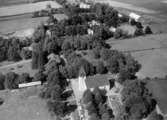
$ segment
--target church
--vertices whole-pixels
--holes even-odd
[[[107,103],[111,108],[113,111],[114,116],[115,115],[118,115],[118,112],[116,111],[120,111],[117,109],[120,109],[122,104],[121,95],[121,91],[123,90],[123,86],[119,83],[117,82],[118,76],[110,73],[106,74],[97,74],[93,76],[86,76],[86,75],[85,71],[83,67],[81,67],[78,78],[70,80],[74,94],[75,97],[78,105],[78,110],[79,116],[84,116],[81,111],[84,111],[82,105],[81,101],[84,93],[87,89],[90,89],[92,92],[94,88],[99,87],[101,89],[106,90],[107,94]]]

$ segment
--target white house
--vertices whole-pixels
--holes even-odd
[[[109,29],[111,32],[115,33],[116,32],[116,28],[111,26]]]
[[[141,17],[141,16],[137,14],[132,12],[132,13],[129,14],[129,16],[130,18],[135,20],[137,23]]]
[[[89,35],[93,35],[94,33],[95,32],[91,29],[88,29],[87,32]]]
[[[89,9],[91,6],[88,4],[81,2],[79,5],[79,7],[85,9]]]

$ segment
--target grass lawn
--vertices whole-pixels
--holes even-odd
[[[4,99],[4,103],[0,106],[0,119],[3,120],[11,120],[9,119],[16,120],[55,120],[55,118],[50,116],[50,114],[47,109],[46,102],[46,101],[38,97],[38,95],[40,91],[40,86],[38,87],[34,87],[17,90],[7,91],[8,90],[2,91],[0,91],[0,97]]]
[[[112,47],[112,48],[117,49],[121,51],[135,51],[131,53],[134,58],[139,61],[142,65],[142,69],[139,71],[138,76],[143,78],[144,77],[164,77],[167,73],[167,63],[166,65],[167,57],[167,44],[166,37],[167,39],[167,34],[161,34],[157,35],[143,36],[129,39],[119,40],[114,40],[114,41],[111,39],[107,41]]]

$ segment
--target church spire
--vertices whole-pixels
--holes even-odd
[[[82,65],[79,72],[79,77],[86,77],[86,73],[84,67]]]

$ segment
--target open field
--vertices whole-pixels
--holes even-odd
[[[28,3],[32,0],[0,0],[0,7],[3,6],[15,5],[18,4]]]
[[[19,15],[21,14],[32,13],[36,11],[39,11],[46,8],[47,5],[50,4],[52,8],[59,8],[62,6],[60,5],[56,2],[52,1],[45,1],[43,2],[31,3],[27,4],[15,5],[4,7],[0,7],[0,17],[7,16]]]
[[[145,77],[164,77],[167,73],[167,63],[166,65],[167,57],[167,44],[166,37],[167,39],[167,34],[161,34],[157,35],[154,35],[138,37],[130,39],[120,40],[114,40],[114,41],[111,39],[107,41],[112,47],[112,48],[117,49],[121,51],[130,51],[130,52],[135,58],[137,60],[142,64],[142,69],[139,71],[138,76],[142,78]]]
[[[32,70],[31,67],[31,60],[22,60],[24,61],[17,62],[13,64],[2,66],[0,68],[0,72],[4,74],[5,74],[11,71],[12,72],[14,72],[20,74],[25,73],[25,72],[30,74],[30,76],[32,76],[38,71],[36,70]]]
[[[28,88],[9,91],[5,90],[4,91],[0,91],[0,97],[4,99],[4,103],[0,106],[0,119],[3,120],[11,120],[9,119],[16,120],[55,120],[55,118],[51,117],[50,114],[47,109],[46,103],[47,102],[38,97],[38,95],[40,91],[40,86],[36,87],[32,87]]]
[[[7,19],[7,18],[2,20],[1,18],[0,21],[0,34],[5,34],[13,32],[22,30],[27,29],[35,28],[42,22],[46,21],[49,18],[47,17],[43,17],[33,18],[32,19],[30,15],[26,16],[24,16],[14,19],[16,18],[12,19],[12,18]],[[63,20],[61,19],[67,18],[67,16],[63,14],[56,14],[54,16],[59,20]]]
[[[125,2],[121,2],[110,0],[96,0],[96,2],[109,4],[110,5],[114,7],[116,7],[128,9],[135,11],[141,12],[149,14],[154,14],[158,12],[156,11],[142,7],[139,7]]]

